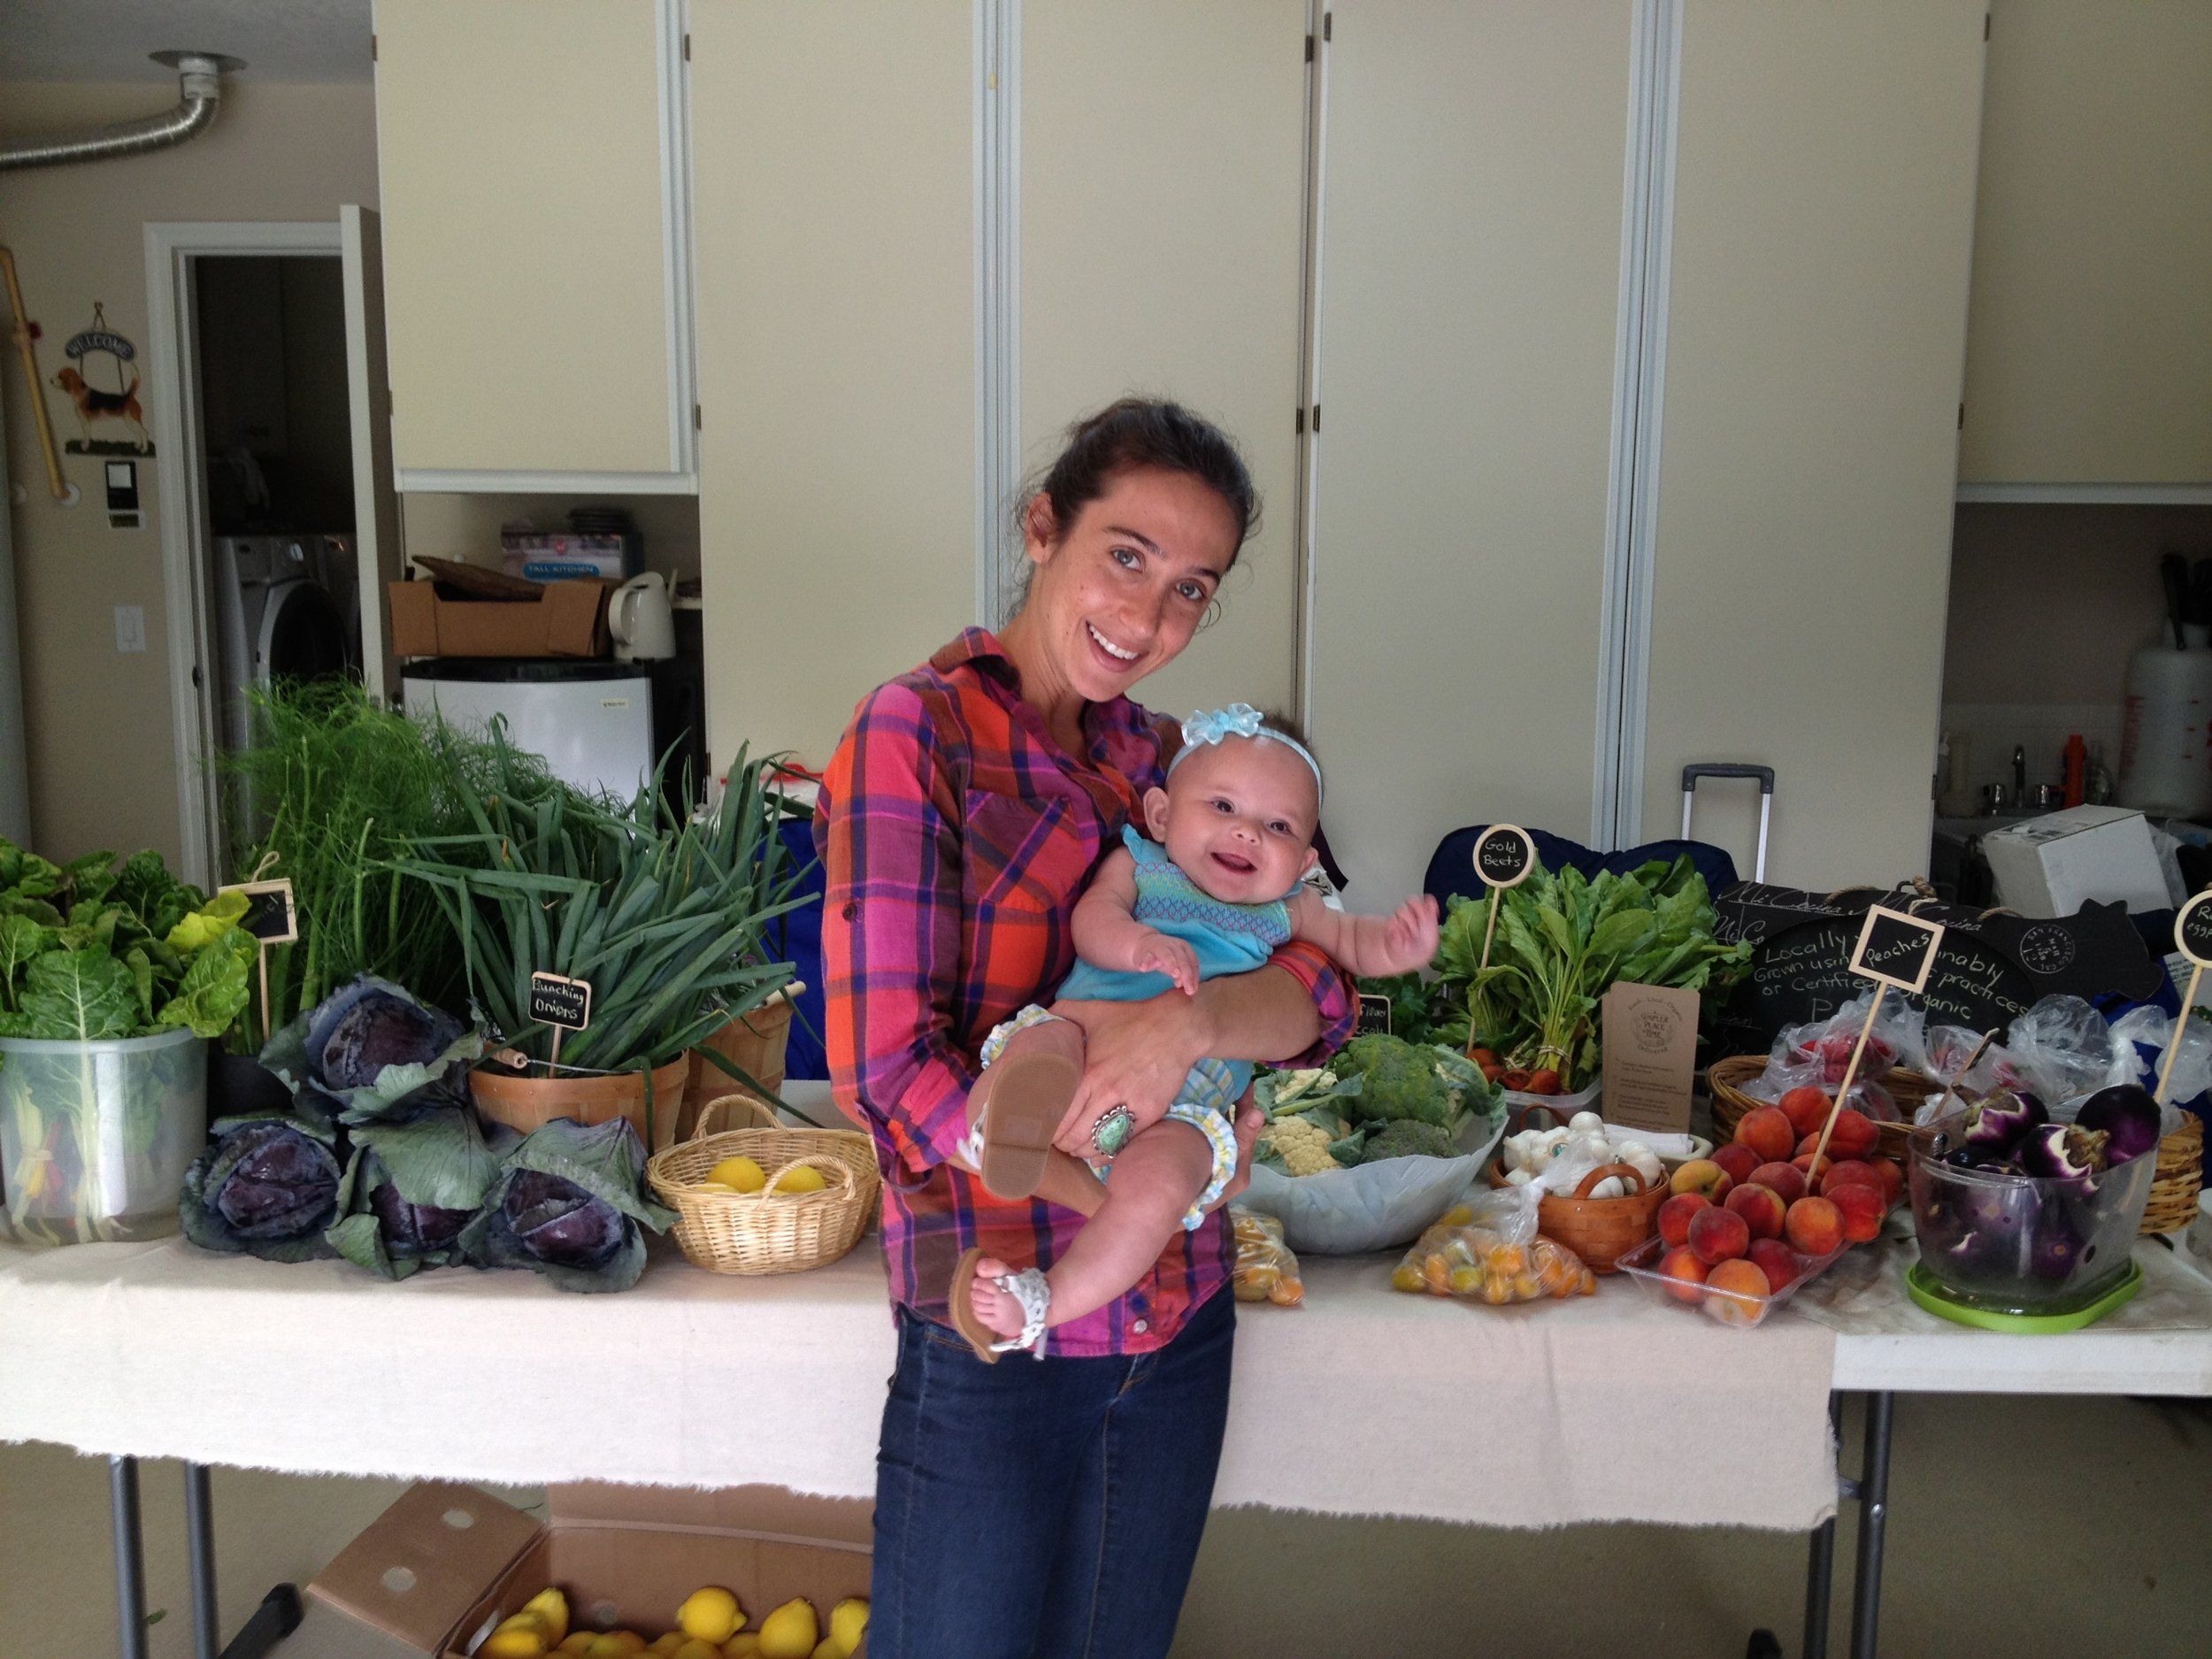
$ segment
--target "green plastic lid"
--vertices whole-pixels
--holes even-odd
[[[2038,1314],[2014,1313],[1978,1307],[1958,1301],[1916,1261],[1905,1273],[1906,1286],[1912,1302],[1932,1314],[1972,1327],[2014,1334],[2058,1334],[2078,1330],[2097,1321],[2132,1299],[2139,1289],[2143,1273],[2139,1263],[2130,1260],[2125,1271],[2112,1288],[2084,1306],[2062,1312]]]

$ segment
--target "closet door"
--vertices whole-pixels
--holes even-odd
[[[1307,0],[1029,0],[1021,11],[1020,415],[1025,467],[1048,463],[1070,422],[1129,391],[1171,396],[1216,419],[1239,441],[1265,505],[1263,525],[1223,588],[1221,614],[1176,664],[1145,681],[1136,694],[1150,706],[1176,714],[1237,700],[1286,711],[1294,706],[1298,578],[1296,477],[1306,104]]]
[[[1440,835],[1469,822],[1509,820],[1584,839],[1591,825],[1631,59],[1630,0],[1552,7],[1511,0],[1346,0],[1335,7],[1328,72],[1311,678],[1311,723],[1330,780],[1324,819],[1359,909],[1383,909],[1414,889]]]
[[[948,0],[819,0],[796,6],[721,0],[692,12],[693,161],[702,451],[700,511],[710,733],[716,765],[727,765],[741,741],[826,764],[856,701],[876,684],[915,666],[973,618],[975,552],[972,8]]]
[[[1642,836],[1667,836],[1678,826],[1681,766],[1697,759],[1763,762],[1778,771],[1769,878],[1816,889],[1905,877],[1925,869],[1939,709],[1983,62],[1982,0],[1861,0],[1848,6],[1778,6],[1755,0],[1689,0],[1683,22],[1679,115],[1646,733]],[[1709,787],[1696,833],[1730,847],[1747,872],[1757,807],[1748,793],[1724,807]]]

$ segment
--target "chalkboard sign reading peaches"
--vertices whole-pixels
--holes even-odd
[[[1924,990],[1946,930],[1942,925],[1877,904],[1868,909],[1850,964],[1851,972],[1873,982],[1876,990],[1842,1079],[1813,1151],[1812,1170],[1818,1172],[1843,1102],[1850,1097],[1884,999],[1891,988],[1915,994]]]

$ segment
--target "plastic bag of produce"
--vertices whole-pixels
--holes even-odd
[[[1448,1212],[1422,1234],[1394,1271],[1391,1283],[1399,1291],[1444,1295],[1495,1305],[1595,1294],[1595,1276],[1572,1250],[1540,1235],[1518,1242],[1488,1228],[1474,1225],[1471,1209],[1463,1205]]]
[[[2012,1022],[2005,1039],[2022,1083],[2049,1109],[2078,1100],[2112,1082],[2132,1081],[2137,1074],[2133,1058],[2115,1043],[2112,1029],[2093,1006],[2078,997],[2054,995],[2042,999]]]
[[[2147,1005],[2131,1010],[2110,1026],[2114,1052],[2112,1069],[2099,1087],[2132,1082],[2154,1091],[2173,1024],[2161,1009]],[[2194,1018],[2185,1026],[2171,1075],[2167,1103],[2162,1110],[2161,1134],[2170,1133],[2183,1126],[2184,1114],[2176,1102],[2193,1100],[2212,1087],[2212,1025]],[[2054,1105],[2051,1116],[2060,1121],[2072,1121],[2083,1102],[2078,1098]]]
[[[1233,1294],[1239,1302],[1271,1303],[1280,1306],[1299,1306],[1303,1301],[1303,1285],[1296,1257],[1285,1240],[1282,1224],[1277,1218],[1237,1207],[1230,1212],[1237,1253],[1233,1273]]]
[[[1784,1029],[1774,1041],[1765,1069],[1743,1091],[1763,1101],[1778,1101],[1793,1087],[1811,1086],[1832,1094],[1840,1086],[1867,1019],[1872,993],[1854,997],[1828,1019]],[[1880,1079],[1896,1065],[1921,1069],[1925,1064],[1924,1014],[1901,996],[1887,997],[1870,1034],[1848,1104],[1878,1121],[1895,1121],[1900,1114]]]
[[[1324,1168],[1318,1172],[1294,1176],[1256,1158],[1243,1206],[1281,1221],[1287,1244],[1295,1251],[1327,1255],[1362,1253],[1406,1244],[1467,1191],[1504,1131],[1505,1114],[1494,1111],[1468,1115],[1452,1135],[1459,1156],[1392,1156],[1351,1167]]]

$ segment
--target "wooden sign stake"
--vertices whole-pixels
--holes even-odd
[[[1985,1033],[1962,1064],[1955,1069],[1945,1086],[1942,1100],[1947,1102],[1954,1096],[1958,1083],[1978,1062],[1993,1041],[1995,1032],[1993,1028]],[[1945,1114],[1939,1105],[1934,1118],[1939,1120]]]
[[[1534,867],[1536,857],[1532,839],[1519,826],[1505,824],[1491,826],[1479,839],[1472,856],[1476,872],[1487,888],[1488,910],[1479,967],[1487,970],[1502,892],[1525,881]]]
[[[2192,898],[2177,914],[2175,926],[2176,948],[2192,963],[2191,972],[2169,1041],[2154,1097],[2162,1108],[2168,1103],[2172,1074],[2206,967],[2212,964],[2212,888]]]
[[[1844,1075],[1824,1123],[1809,1166],[1809,1185],[1816,1178],[1834,1124],[1852,1090],[1886,992],[1893,987],[1916,994],[1924,988],[1945,930],[1942,926],[1877,905],[1870,907],[1848,969],[1875,984],[1875,993]]]
[[[289,879],[261,879],[261,874],[273,864],[273,852],[263,858],[251,880],[218,888],[218,893],[236,892],[245,895],[249,908],[240,924],[257,942],[257,978],[263,1040],[265,1047],[273,1033],[268,961],[271,948],[294,942],[298,938],[297,918],[292,882]]]

